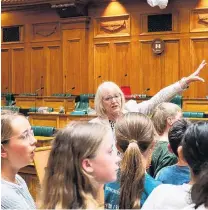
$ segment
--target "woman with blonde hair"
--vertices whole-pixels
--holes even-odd
[[[121,152],[122,159],[120,165],[120,172],[118,175],[118,182],[110,183],[105,186],[105,207],[109,209],[125,209],[140,208],[141,205],[154,188],[160,184],[152,178],[146,173],[146,169],[150,162],[152,152],[155,142],[155,130],[153,125],[149,117],[139,113],[127,113],[120,120],[116,122],[115,128],[115,132],[118,150]]]
[[[99,190],[104,184],[116,180],[116,175],[118,167],[117,163],[118,159],[116,153],[113,149],[113,139],[112,132],[107,127],[96,124],[88,123],[73,123],[58,132],[55,138],[49,158],[44,181],[42,201],[42,208],[49,209],[59,208],[60,209],[90,209],[88,208],[94,209],[99,207],[99,203],[97,201]]]
[[[22,168],[26,166],[33,161],[34,153],[36,147],[35,145],[37,141],[34,137],[34,135],[30,125],[27,119],[23,116],[17,113],[9,111],[2,111],[1,114],[1,209],[35,209],[36,207],[33,199],[29,192],[28,188],[24,180],[18,175],[18,171]]]
[[[155,95],[150,99],[137,104],[135,100],[130,100],[125,104],[125,98],[123,93],[119,87],[113,82],[104,82],[100,84],[97,90],[95,97],[95,110],[98,117],[90,121],[93,123],[97,123],[105,125],[114,130],[115,121],[121,118],[124,113],[129,112],[139,112],[144,114],[151,115],[153,111],[157,105],[163,102],[169,101],[176,95],[187,89],[190,84],[197,81],[204,81],[199,75],[201,70],[203,69],[207,62],[203,61],[199,66],[196,71],[187,77],[182,78],[181,80],[169,86],[162,89]]]

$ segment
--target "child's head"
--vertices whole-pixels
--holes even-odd
[[[187,129],[191,124],[191,122],[189,120],[185,119],[181,119],[175,122],[174,123],[170,129],[168,133],[169,144],[170,144],[171,149],[176,156],[178,157],[178,149],[180,145],[181,147],[182,140],[184,136],[185,132]]]
[[[204,165],[208,163],[208,122],[199,122],[197,123],[191,124],[185,133],[182,145],[183,149],[183,154],[185,159],[192,171],[194,176],[197,177],[202,170],[204,166]]]
[[[179,120],[182,116],[182,112],[181,108],[177,105],[172,103],[167,102],[163,102],[156,107],[153,113],[151,118],[156,130],[159,135],[161,135],[168,129],[172,126],[175,121]]]
[[[153,148],[155,131],[154,127],[150,119],[146,116],[142,114],[138,113],[127,113],[116,123],[115,127],[115,131],[118,149],[123,153],[123,158],[121,162],[121,181],[120,198],[120,202],[119,207],[124,209],[129,208],[139,208],[139,202],[143,189],[143,185],[144,177],[146,166],[146,162],[151,154],[151,149]]]
[[[28,121],[24,116],[14,112],[8,111],[2,111],[1,114],[1,152],[2,170],[4,170],[4,167],[10,167],[12,168],[9,170],[14,170],[17,171],[21,168],[26,166],[33,161],[36,140],[34,137],[34,135],[29,122]]]
[[[118,169],[116,153],[113,150],[113,138],[112,131],[105,127],[97,124],[87,123],[77,123],[70,125],[64,129],[58,132],[53,144],[47,167],[47,172],[45,178],[45,182],[43,207],[46,208],[87,208],[92,205],[96,205],[95,199],[96,195],[96,189],[102,184],[116,180],[116,170]]]

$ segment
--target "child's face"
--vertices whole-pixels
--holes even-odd
[[[99,183],[104,184],[106,183],[115,181],[117,177],[118,163],[120,158],[117,156],[117,152],[115,148],[113,136],[112,132],[109,131],[103,138],[103,140],[97,151],[95,158],[94,158],[90,160],[93,171],[92,174],[95,180]]]
[[[13,136],[9,139],[9,143],[8,144],[4,146],[4,148],[7,154],[7,159],[11,167],[16,169],[17,170],[27,165],[31,162],[33,161],[35,147],[36,142],[37,142],[33,135],[33,132],[31,131],[31,127],[27,119],[23,117],[20,116],[12,121],[11,126],[13,130]]]

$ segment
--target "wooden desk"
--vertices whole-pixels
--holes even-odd
[[[208,112],[208,99],[204,98],[201,98],[197,99],[183,99],[183,111],[187,111],[202,112]]]
[[[31,125],[34,126],[50,126],[58,128],[62,128],[66,126],[70,121],[89,121],[97,116],[83,115],[85,116],[71,116],[67,114],[51,114],[53,113],[48,114],[38,113],[34,113],[30,112],[29,115],[29,120]]]
[[[75,107],[75,96],[69,97],[62,97],[44,96],[17,96],[15,97],[16,105],[24,109],[28,109],[32,107],[51,107],[55,109],[53,110],[58,112],[61,106],[64,107],[66,112],[69,113],[73,111]]]
[[[36,147],[43,147],[50,146],[52,141],[54,138],[53,136],[49,137],[41,136],[35,136],[35,138],[37,141]]]
[[[21,169],[20,170],[18,174],[24,179],[27,184],[29,190],[34,200],[36,201],[37,198],[40,191],[40,185],[37,175],[36,170],[34,164],[35,163],[31,163],[31,164]]]

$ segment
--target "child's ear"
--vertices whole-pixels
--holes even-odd
[[[3,145],[2,143],[1,145],[1,157],[3,158],[7,158],[7,152],[4,146]]]
[[[122,149],[121,149],[117,143],[116,142],[116,146],[117,150],[121,153],[123,153]]]
[[[183,153],[183,149],[181,145],[180,145],[177,150],[178,156],[180,159],[186,162],[186,160],[184,158]]]
[[[172,126],[173,122],[171,117],[168,117],[167,120],[168,125],[171,126]]]
[[[86,172],[90,174],[91,173],[94,171],[92,165],[91,161],[89,160],[91,159],[87,159],[87,158],[83,160],[82,163],[82,167]]]

